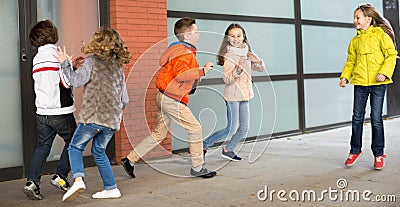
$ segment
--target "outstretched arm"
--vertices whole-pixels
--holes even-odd
[[[72,86],[76,88],[83,86],[88,82],[89,82],[92,70],[92,68],[93,62],[91,57],[86,58],[82,66],[76,70],[74,70],[71,66],[71,60],[74,58],[69,56],[68,57],[65,47],[61,48],[62,47],[58,47],[57,51],[57,55],[53,56],[60,62],[61,66],[62,73],[70,80]]]

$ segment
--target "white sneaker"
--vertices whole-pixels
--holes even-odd
[[[95,199],[104,199],[113,198],[111,199],[120,198],[121,196],[121,194],[118,188],[114,188],[116,189],[108,190],[104,190],[96,193],[92,195],[92,198]]]
[[[75,198],[79,195],[79,193],[83,192],[86,188],[84,181],[77,181],[73,183],[73,184],[70,188],[64,195],[62,199],[63,202],[69,201]]]

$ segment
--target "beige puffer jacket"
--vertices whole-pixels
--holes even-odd
[[[251,74],[252,70],[261,72],[261,71],[265,70],[265,66],[264,62],[258,63],[251,62],[249,58],[247,57],[249,50],[247,44],[245,48],[239,48],[228,46],[227,53],[225,54],[224,71],[224,75],[223,79],[225,83],[224,93],[224,97],[226,101],[247,101],[251,100],[254,96],[252,85],[252,79]],[[241,56],[246,56],[247,60],[243,67],[243,71],[238,75],[237,69],[239,66],[238,64]]]

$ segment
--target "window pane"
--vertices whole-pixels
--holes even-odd
[[[341,72],[347,58],[347,51],[348,45],[352,37],[356,35],[356,30],[352,28],[336,28],[332,27],[312,26],[302,26],[303,36],[303,51],[304,69],[304,73],[336,73]]]
[[[317,0],[301,0],[301,11],[302,19],[313,20],[327,21],[332,22],[336,22],[353,23],[353,13],[356,8],[361,4],[367,3],[364,0],[350,0],[352,1],[346,0],[325,1]],[[378,11],[382,13],[383,9],[381,0],[371,0],[367,2],[373,4]]]
[[[250,130],[248,136],[251,137],[262,135],[271,135],[276,129],[277,125],[276,121],[277,121],[276,117],[280,115],[277,106],[278,101],[281,101],[277,97],[275,85],[278,82],[273,82],[265,80],[267,82],[254,82],[253,85],[254,98],[250,102]]]
[[[261,16],[273,17],[290,18],[294,18],[294,5],[293,0],[282,0],[278,1],[268,0],[254,0],[247,2],[240,0],[221,0],[217,1],[213,0],[167,0],[167,9],[175,11],[186,11],[195,12],[210,13],[225,14],[238,15]]]
[[[289,80],[287,81],[273,81],[273,85],[275,92],[276,102],[275,107],[276,105],[276,124],[274,129],[274,133],[276,133],[294,130],[299,130],[299,119],[297,86],[297,80]],[[264,97],[265,101],[270,101],[268,97]]]
[[[339,78],[331,78],[329,79],[315,79],[305,80],[305,103],[306,125],[307,128],[331,124],[349,121],[351,121],[352,114],[353,100],[353,85],[347,85],[344,89],[338,86]],[[386,98],[385,98],[383,110],[383,114],[387,114],[387,109]],[[369,118],[370,111],[370,107],[368,102],[366,112],[366,118]]]
[[[0,61],[2,65],[0,71],[0,95],[1,99],[0,104],[0,130],[2,134],[0,137],[0,168],[5,168],[9,167],[22,166],[23,159],[22,138],[21,107],[21,99],[19,53],[18,49],[19,47],[18,12],[17,1],[3,1],[0,10],[0,28],[7,28],[0,30]]]

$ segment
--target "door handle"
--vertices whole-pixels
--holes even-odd
[[[21,56],[21,61],[26,62],[27,60],[27,58],[26,49],[22,49]]]

